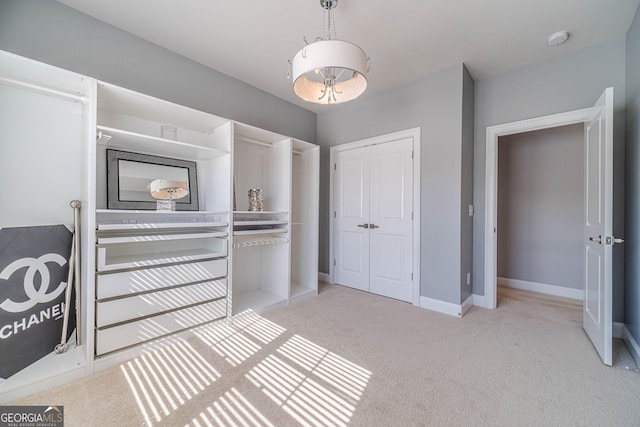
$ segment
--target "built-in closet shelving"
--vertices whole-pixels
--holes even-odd
[[[228,250],[229,246],[231,186],[230,175],[232,124],[228,120],[163,101],[104,83],[98,83],[96,142],[96,243],[95,354],[99,357],[160,337],[189,328],[228,317]],[[107,149],[111,149],[196,162],[199,202],[198,211],[107,210]],[[175,131],[175,140],[162,137],[161,126],[171,126]]]
[[[319,146],[237,123],[234,128],[234,181],[236,192],[236,209],[233,214],[233,285],[232,289],[233,313],[237,314],[247,310],[264,310],[317,294],[319,159]],[[259,188],[263,189],[264,212],[247,212],[249,188]]]
[[[35,223],[70,223],[73,214],[67,203],[74,199],[81,200],[81,270],[79,304],[81,316],[78,338],[63,355],[51,354],[0,383],[0,403],[112,366],[172,340],[159,339],[222,320],[234,321],[234,316],[250,311],[259,312],[283,306],[317,293],[317,275],[319,150],[318,146],[152,97],[11,54],[0,51],[0,91],[16,105],[29,104],[28,108],[11,110],[20,116],[4,131],[12,141],[37,141],[57,147],[40,166],[43,176],[56,183],[55,191],[41,192],[42,180],[35,180],[24,159],[33,155],[28,148],[13,149],[3,165],[22,185],[8,185],[4,192],[26,202],[12,206],[8,221],[0,227]],[[107,153],[109,149],[196,163],[198,203],[187,210],[164,211],[110,207]],[[262,188],[265,208],[260,212],[249,212],[247,191],[252,188]],[[30,202],[20,197],[26,193],[41,194]],[[51,123],[51,126],[31,127],[24,123]],[[54,175],[64,163],[67,174]],[[64,130],[58,122],[60,117],[66,120]]]
[[[238,123],[234,123],[234,165],[235,209],[233,215],[233,242],[232,305],[234,316],[248,310],[259,311],[288,304],[289,299],[290,257],[289,232],[290,212],[291,160],[292,153],[291,140],[287,137]],[[249,203],[248,190],[262,189],[264,203],[263,212],[248,212]]]
[[[82,230],[91,229],[90,191],[87,182],[90,153],[89,135],[94,133],[94,81],[84,76],[0,50],[0,97],[2,104],[0,133],[3,146],[0,162],[3,179],[0,185],[4,200],[0,217],[0,228],[40,226],[51,224],[71,224],[73,216],[69,201],[76,199],[83,203],[78,224]],[[28,394],[83,376],[91,366],[93,353],[88,342],[87,318],[90,302],[84,289],[93,279],[93,247],[90,233],[82,233],[80,239],[80,282],[83,289],[78,298],[81,328],[78,328],[78,339],[72,336],[66,351],[60,354],[55,353],[52,346],[50,353],[11,376],[0,378],[0,404],[6,404]],[[28,360],[28,344],[19,342],[13,337],[4,340],[3,352],[16,352]],[[49,286],[49,278],[35,279],[35,284],[43,292],[53,292],[53,281],[48,291],[43,286]],[[35,310],[43,310],[53,304],[49,301],[36,304]],[[43,326],[41,316],[38,323],[29,325],[33,330]],[[13,278],[26,273],[26,269],[20,269]],[[47,318],[47,321],[62,321],[57,318]],[[30,336],[40,338],[37,333]]]

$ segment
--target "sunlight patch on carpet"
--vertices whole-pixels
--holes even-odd
[[[189,408],[191,421],[187,426],[275,426],[264,414],[274,414],[274,409],[305,427],[334,426],[348,426],[372,375],[370,371],[299,335],[283,336],[286,329],[252,312],[246,312],[227,323],[220,322],[191,329],[195,335],[233,368],[240,369],[242,364],[251,359],[242,378],[248,387],[258,387],[267,398],[252,403],[233,384],[226,390],[210,386],[223,376],[196,349],[183,339],[172,339],[167,345],[125,363],[120,367],[146,424],[150,426],[166,420],[171,413],[183,410],[186,403],[198,396],[202,402],[206,390],[216,396],[194,409]],[[282,344],[277,343],[270,349],[265,346],[282,336]]]
[[[316,376],[351,398],[358,400],[362,394],[366,386],[371,375],[371,372],[297,335],[290,339],[278,349],[278,352],[308,371],[312,372]]]
[[[239,392],[234,388],[231,389],[204,410],[197,415],[187,427],[191,426],[196,427],[208,426],[208,427],[239,426],[274,427],[274,425],[262,414]]]
[[[219,372],[188,343],[184,341],[174,341],[172,345],[136,358],[124,363],[120,367],[147,425],[152,426],[154,421],[158,422],[204,390],[220,377]]]
[[[347,426],[371,376],[371,372],[295,334],[276,351],[285,358],[270,354],[253,368],[246,376],[250,381],[299,423],[304,426]]]
[[[262,349],[256,341],[266,345],[287,330],[251,311],[247,311],[241,315],[235,317],[231,324],[217,324],[210,327],[196,329],[193,333],[234,367],[239,365]]]

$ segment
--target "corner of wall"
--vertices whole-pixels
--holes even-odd
[[[462,67],[461,144],[461,190],[460,247],[460,303],[467,301],[472,294],[473,246],[473,174],[474,152],[474,80],[463,62]]]
[[[637,344],[640,340],[640,248],[640,239],[639,235],[640,225],[638,218],[640,214],[640,183],[637,172],[640,166],[640,124],[638,120],[640,113],[640,6],[626,34],[625,47],[625,68],[626,122],[625,155],[626,160],[625,195],[625,235],[626,241],[625,250],[624,295],[624,317],[626,341],[630,349],[636,348],[635,357],[636,363],[640,363],[640,350]],[[628,343],[635,343],[634,347]]]

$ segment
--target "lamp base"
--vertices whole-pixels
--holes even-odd
[[[172,200],[157,200],[157,205],[156,210],[159,211],[175,211],[176,209],[176,202]]]

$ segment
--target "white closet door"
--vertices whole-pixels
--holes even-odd
[[[583,326],[605,365],[612,366],[612,248],[613,242],[612,229],[613,137],[612,127],[613,115],[613,89],[608,87],[593,107],[596,112],[594,119],[585,123],[585,219],[584,227],[585,247],[584,279],[585,283],[585,298],[583,306]]]
[[[413,247],[412,216],[413,179],[411,154],[413,143],[411,138],[399,140],[370,147],[370,202],[369,213],[370,255],[370,292],[397,299],[410,302],[413,294],[412,271],[412,253]]]
[[[369,159],[368,148],[338,152],[336,158],[336,176],[334,193],[335,213],[335,256],[334,279],[336,283],[365,291],[369,291],[369,231],[368,227],[369,219]]]
[[[413,295],[412,269],[413,263],[413,223],[411,218],[413,201],[413,164],[412,159],[413,139],[406,138],[376,145],[337,152],[335,165],[334,198],[335,215],[334,230],[334,252],[335,256],[334,281],[339,284],[393,298],[411,302]]]

